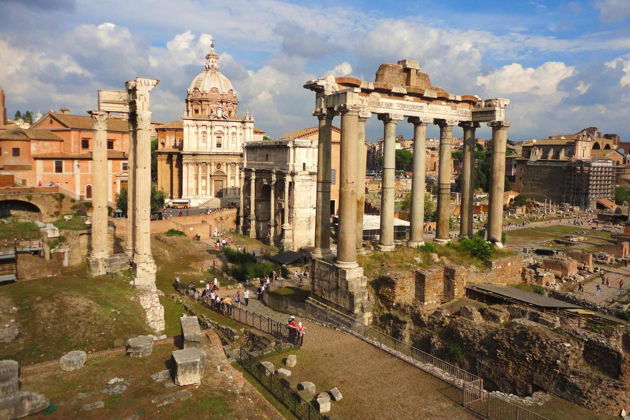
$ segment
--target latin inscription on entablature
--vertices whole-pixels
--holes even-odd
[[[402,114],[406,116],[414,116],[435,118],[439,119],[448,118],[454,118],[463,121],[469,121],[472,117],[470,109],[453,109],[451,105],[442,105],[421,103],[406,101],[397,101],[370,97],[368,98],[360,98],[359,105],[365,107],[371,112],[377,114],[391,113]]]

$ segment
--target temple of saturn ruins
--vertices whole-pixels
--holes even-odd
[[[131,264],[135,285],[139,291],[139,301],[145,311],[148,325],[158,332],[164,330],[164,310],[159,301],[156,285],[156,266],[152,256],[150,239],[151,152],[151,130],[150,91],[158,84],[158,80],[147,78],[137,78],[126,83],[124,91],[115,91],[103,90],[99,91],[98,110],[90,112],[94,122],[95,136],[92,159],[94,178],[93,184],[92,247],[88,262],[92,276],[97,276],[127,268]],[[128,160],[129,164],[128,188],[127,235],[125,254],[112,255],[108,232],[107,193],[107,119],[110,112],[126,114],[129,122],[130,132]]]
[[[487,240],[501,246],[506,143],[509,124],[505,119],[505,109],[510,101],[506,99],[483,99],[470,95],[455,95],[432,85],[428,75],[420,71],[419,63],[414,60],[402,60],[395,64],[383,64],[377,69],[375,82],[361,80],[351,77],[327,77],[309,81],[303,86],[316,93],[315,115],[319,121],[318,159],[313,294],[318,303],[354,316],[366,324],[371,323],[371,309],[363,269],[357,262],[357,255],[363,248],[361,230],[364,206],[365,158],[357,160],[357,156],[365,156],[365,123],[375,113],[384,125],[384,151],[379,244],[381,251],[394,250],[395,137],[397,124],[405,119],[414,127],[414,144],[411,207],[411,232],[407,245],[414,247],[423,244],[425,177],[425,147],[427,126],[432,123],[440,127],[437,226],[435,242],[444,243],[449,241],[451,152],[453,129],[456,125],[462,127],[464,140],[461,225],[460,236],[471,236],[473,232],[473,194],[472,177],[474,161],[475,131],[485,121],[492,129],[492,163],[487,231]],[[341,116],[340,188],[339,219],[336,256],[332,255],[330,236],[331,132],[335,115]]]

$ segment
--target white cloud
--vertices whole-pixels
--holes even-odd
[[[621,86],[630,86],[630,56],[626,55],[625,57],[619,57],[612,60],[604,64],[609,68],[613,69],[620,68],[624,74],[619,81]]]
[[[569,66],[561,62],[547,62],[536,68],[529,67],[525,69],[520,63],[514,63],[505,66],[487,75],[477,77],[477,84],[484,86],[487,92],[491,95],[505,96],[517,93],[530,93],[534,95],[551,95],[556,93],[559,83],[574,73],[575,67]]]
[[[351,74],[353,69],[352,68],[352,67],[349,63],[344,61],[345,62],[343,62],[336,66],[331,70],[327,72],[326,71],[326,75],[341,76],[347,76]]]
[[[598,10],[599,8],[601,18],[606,21],[618,21],[630,16],[630,2],[627,0],[598,0],[593,4]]]

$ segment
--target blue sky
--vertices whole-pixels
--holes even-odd
[[[434,84],[457,94],[476,94],[482,97],[505,97],[512,100],[507,116],[512,121],[511,139],[541,138],[551,134],[575,132],[587,126],[598,126],[602,132],[614,132],[630,140],[630,0],[537,1],[491,0],[340,1],[194,0],[1,0],[0,11],[0,86],[6,90],[10,115],[17,109],[49,110],[65,106],[80,114],[95,106],[97,89],[121,88],[125,80],[138,76],[154,77],[161,80],[153,95],[154,120],[177,120],[182,114],[186,88],[194,76],[201,71],[210,40],[214,38],[221,57],[221,69],[232,81],[241,99],[240,112],[253,111],[257,126],[275,137],[314,124],[312,95],[301,87],[306,80],[332,73],[372,79],[378,64],[406,58],[418,59]],[[381,136],[382,125],[374,118],[369,122],[368,133],[373,140]],[[409,127],[401,124],[400,133],[410,135]],[[486,127],[479,134],[489,135]]]

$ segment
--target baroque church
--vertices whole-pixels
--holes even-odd
[[[243,158],[243,144],[248,141],[261,140],[264,131],[255,129],[253,116],[248,113],[244,116],[237,116],[238,98],[231,81],[219,71],[219,57],[215,51],[213,41],[210,52],[206,56],[205,69],[193,79],[188,89],[185,104],[185,113],[183,119],[162,125],[156,128],[158,140],[158,189],[163,190],[170,200],[188,204],[192,206],[217,207],[239,205],[240,183]]]

